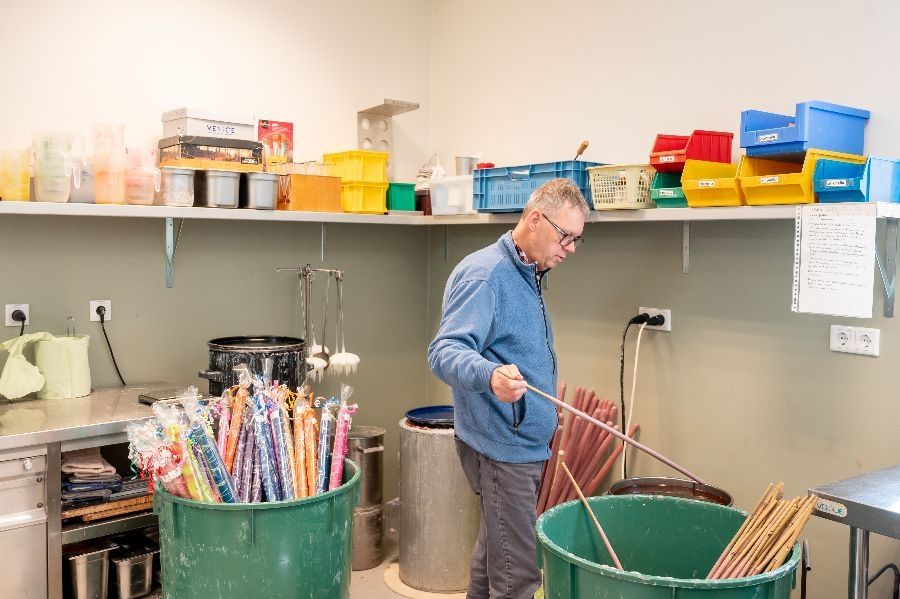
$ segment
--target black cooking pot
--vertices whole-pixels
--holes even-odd
[[[304,340],[292,337],[274,336],[236,336],[214,339],[208,342],[209,352],[209,370],[199,371],[198,376],[209,381],[209,396],[214,397],[221,395],[223,390],[238,383],[238,375],[233,369],[241,364],[247,364],[251,373],[270,378],[294,390],[305,382],[308,368],[306,361],[308,351]],[[271,372],[265,372],[270,365]]]

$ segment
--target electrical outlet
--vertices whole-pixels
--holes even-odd
[[[112,316],[111,311],[111,300],[90,300],[90,321],[100,321],[100,317],[97,313],[97,308],[100,306],[104,306],[106,311],[105,310],[104,321],[110,321]]]
[[[877,357],[880,352],[880,329],[836,325],[831,325],[830,334],[830,351],[859,354]]]
[[[17,310],[21,310],[25,315],[25,324],[30,326],[29,309],[29,304],[5,304],[5,326],[16,327],[20,327],[21,323],[12,319],[12,313]]]
[[[646,313],[651,317],[658,315],[662,315],[665,320],[664,324],[660,326],[653,326],[649,325],[645,327],[651,329],[663,331],[672,331],[672,318],[670,309],[662,309],[643,307],[639,307],[638,314],[642,313]]]

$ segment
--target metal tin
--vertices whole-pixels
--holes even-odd
[[[199,206],[221,208],[237,208],[239,203],[240,179],[240,173],[235,171],[217,170],[200,171],[195,184],[196,188],[197,203]]]
[[[209,352],[209,370],[199,371],[198,376],[209,380],[209,396],[214,397],[220,396],[223,390],[238,383],[238,377],[234,370],[236,366],[243,363],[248,365],[251,372],[268,375],[294,389],[305,382],[307,371],[306,359],[308,352],[305,341],[299,338],[278,336],[234,336],[214,339],[208,342]]]
[[[109,547],[102,549],[92,549],[78,555],[73,555],[68,558],[71,580],[71,596],[75,599],[106,599],[108,592]]]
[[[432,592],[455,592],[467,589],[471,554],[480,526],[480,505],[463,472],[457,455],[453,428],[424,428],[412,426],[404,418],[400,423],[400,521],[399,576],[404,584],[417,589]]]
[[[160,191],[158,195],[159,203],[169,206],[189,207],[194,205],[195,191],[194,187],[195,179],[195,170],[186,168],[168,167],[160,167],[161,181]]]
[[[348,433],[348,448],[347,457],[358,464],[361,470],[361,475],[358,508],[367,508],[375,506],[381,506],[383,502],[383,491],[382,487],[383,473],[383,457],[384,449],[383,445],[385,429],[373,426],[353,426]]]
[[[625,495],[634,494],[671,496],[708,502],[726,506],[733,506],[733,500],[730,494],[719,488],[704,484],[700,484],[690,480],[665,477],[637,477],[621,480],[610,486],[609,495]]]
[[[147,595],[151,592],[153,583],[153,572],[154,556],[159,552],[156,550],[145,553],[110,559],[115,567],[114,586],[120,599],[134,599]]]
[[[267,210],[274,210],[276,206],[278,194],[278,175],[274,173],[245,173],[242,179],[241,186],[241,198],[240,205],[245,208]]]
[[[368,570],[381,564],[383,560],[383,510],[381,504],[373,507],[354,510],[354,515],[351,570]]]

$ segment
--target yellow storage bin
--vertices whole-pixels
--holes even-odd
[[[344,212],[353,213],[382,214],[387,212],[386,194],[388,187],[388,183],[353,182],[347,183],[342,184],[342,205]]]
[[[329,175],[341,177],[344,183],[358,182],[375,183],[387,183],[387,166],[388,154],[383,152],[356,150],[337,153],[323,154],[323,162],[329,165]]]
[[[738,180],[739,165],[717,162],[693,160],[689,159],[685,161],[685,166],[682,176],[682,187],[685,198],[689,207],[709,207],[740,206],[744,204],[744,195]],[[742,166],[746,157],[742,157],[740,165]]]
[[[740,182],[746,196],[747,203],[751,205],[802,204],[814,203],[813,174],[816,163],[820,158],[863,165],[867,161],[865,156],[809,148],[802,163],[787,162],[753,157],[745,157],[739,174]]]

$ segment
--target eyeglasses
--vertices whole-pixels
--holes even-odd
[[[575,248],[579,247],[584,241],[583,237],[579,235],[574,235],[565,231],[561,228],[544,214],[541,215],[554,227],[554,229],[562,236],[559,242],[560,246],[564,248],[573,243]]]

